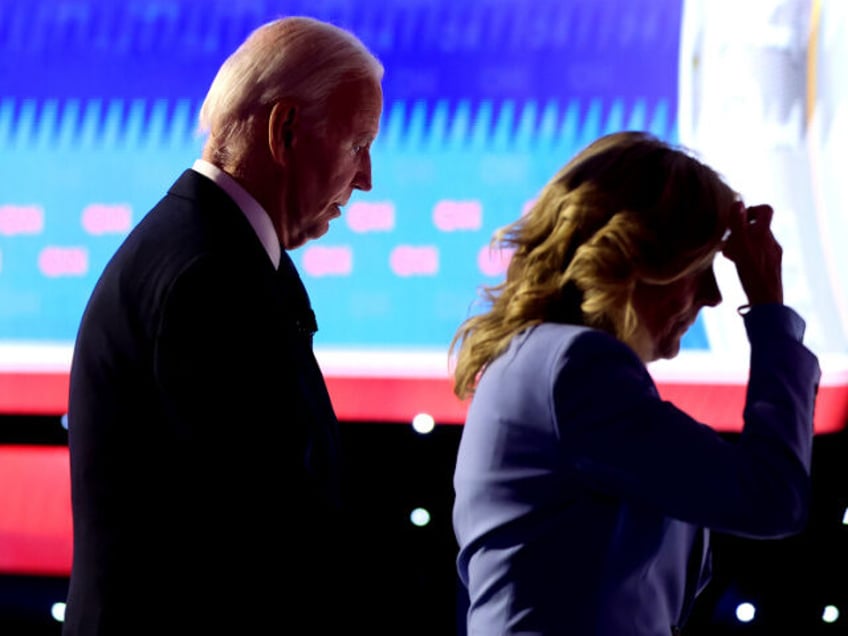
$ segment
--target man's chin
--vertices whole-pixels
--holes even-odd
[[[329,221],[317,224],[310,229],[309,236],[312,240],[320,238],[324,236],[329,230]]]

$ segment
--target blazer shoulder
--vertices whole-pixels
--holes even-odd
[[[633,363],[639,366],[644,366],[640,359],[628,345],[609,333],[588,326],[554,323],[542,323],[529,330],[517,338],[516,347],[524,348],[534,357],[541,355],[552,356],[566,362],[576,363],[587,359],[596,360],[602,357],[608,360],[618,358],[623,363]]]

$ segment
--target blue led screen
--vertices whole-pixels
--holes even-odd
[[[293,252],[318,314],[317,348],[445,349],[459,323],[471,313],[478,285],[497,282],[504,261],[487,251],[492,232],[517,218],[542,186],[579,148],[604,133],[627,128],[645,129],[673,142],[677,140],[678,61],[682,0],[487,0],[465,2],[412,0],[291,2],[176,0],[114,2],[110,0],[3,0],[0,4],[0,341],[72,343],[86,300],[102,268],[128,232],[199,154],[203,139],[196,134],[198,106],[220,63],[258,24],[282,15],[311,15],[353,30],[386,65],[382,129],[373,149],[373,191],[357,194],[326,236]],[[686,336],[685,348],[704,348],[709,345],[699,322]]]

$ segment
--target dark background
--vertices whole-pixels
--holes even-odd
[[[369,585],[374,614],[395,625],[397,635],[465,636],[461,619],[466,603],[454,566],[456,547],[449,518],[453,499],[452,472],[462,426],[439,425],[429,434],[417,434],[409,424],[346,422],[341,425],[350,463],[350,489],[355,507],[372,521],[372,570],[362,573],[363,585]],[[848,432],[816,436],[814,444],[812,515],[805,533],[785,540],[754,541],[713,534],[714,578],[697,603],[685,636],[747,635],[752,636],[792,635],[805,636],[848,634],[848,527],[843,522],[848,500]],[[18,577],[0,576],[0,636],[59,635],[61,626],[49,615],[52,603],[64,600],[68,580],[61,578]],[[67,437],[58,417],[0,417],[0,444],[67,444]],[[736,606],[746,600],[758,606],[755,621],[741,625],[734,616]],[[429,510],[431,523],[421,528],[410,523],[410,512],[419,506]],[[834,624],[822,622],[823,608],[831,603],[843,612]]]

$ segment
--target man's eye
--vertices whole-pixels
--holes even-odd
[[[357,143],[352,146],[352,150],[353,154],[358,154],[365,150],[366,150],[370,147],[370,143]]]

